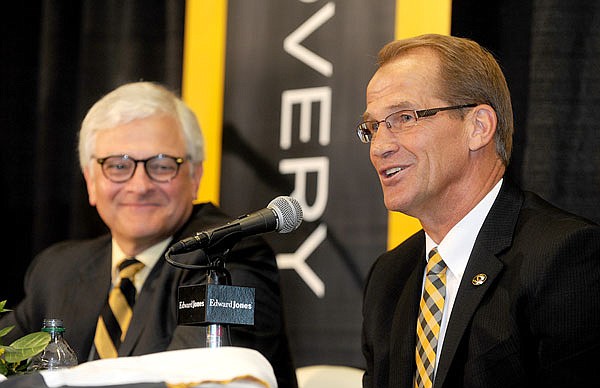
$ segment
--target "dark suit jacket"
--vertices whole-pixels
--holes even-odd
[[[66,329],[65,337],[77,353],[79,363],[87,360],[92,345],[97,319],[107,298],[111,282],[111,239],[109,234],[92,240],[62,242],[51,246],[36,257],[28,269],[25,280],[26,297],[13,311],[2,317],[0,327],[15,325],[15,329],[3,339],[6,344],[26,334],[40,330],[44,317],[63,318]],[[262,238],[243,238],[228,254],[226,268],[230,271],[233,285],[255,287],[255,326],[231,327],[232,345],[257,349],[272,363],[280,387],[297,387],[296,379],[285,329],[279,283],[279,276],[274,253]],[[179,286],[205,283],[206,272],[202,271],[178,269],[161,258],[151,271],[137,298],[132,319],[126,338],[119,350],[120,356],[134,356],[163,351],[206,346],[205,327],[177,325],[177,294]],[[185,226],[174,237],[173,242],[232,220],[211,203],[194,205],[193,215]],[[206,264],[201,254],[191,255],[196,264]]]
[[[598,384],[600,373],[598,362],[600,355],[600,226],[555,208],[534,194],[521,191],[505,179],[500,192],[478,235],[459,288],[447,329],[434,384],[434,388],[483,387],[574,387]],[[423,231],[419,231],[405,242],[379,257],[370,272],[364,295],[362,344],[367,367],[363,380],[364,387],[412,388],[415,365],[416,322],[425,260],[425,240]],[[482,285],[472,285],[473,276],[482,273],[488,276]]]

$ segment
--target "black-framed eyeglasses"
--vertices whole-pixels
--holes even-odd
[[[172,156],[164,154],[159,154],[143,160],[137,160],[127,155],[113,155],[102,158],[95,158],[100,165],[104,176],[111,181],[115,183],[122,183],[127,181],[132,178],[139,163],[143,163],[145,171],[150,179],[157,182],[168,182],[176,177],[180,166],[185,160],[185,158]]]
[[[385,119],[378,121],[364,121],[357,126],[357,134],[359,138],[363,143],[367,143],[371,142],[378,130],[381,123],[385,123],[387,128],[393,133],[398,133],[415,126],[420,118],[428,117],[436,115],[438,112],[443,111],[474,107],[479,104],[474,103],[466,104],[451,106],[425,109],[423,110],[402,110],[391,113]]]

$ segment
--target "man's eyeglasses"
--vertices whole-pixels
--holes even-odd
[[[186,159],[163,154],[159,154],[143,160],[137,160],[127,155],[113,155],[102,158],[96,158],[96,160],[101,166],[103,174],[106,178],[115,183],[122,183],[128,181],[134,174],[138,164],[143,162],[145,171],[150,179],[157,182],[168,182],[176,177],[180,166]]]
[[[443,111],[474,107],[478,105],[474,103],[460,105],[427,109],[423,110],[402,110],[389,114],[384,120],[378,121],[367,121],[360,123],[357,127],[357,134],[360,140],[364,143],[370,143],[375,136],[381,123],[385,123],[387,128],[393,133],[398,133],[415,126],[420,118],[428,117],[436,115],[438,112]]]

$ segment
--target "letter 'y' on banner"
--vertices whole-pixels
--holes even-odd
[[[400,39],[427,33],[450,34],[451,28],[451,18],[452,0],[396,0],[395,38]],[[405,240],[420,229],[421,225],[417,219],[397,212],[390,212],[388,224],[388,249],[391,249]]]
[[[197,115],[204,137],[206,159],[203,164],[203,176],[198,195],[198,202],[211,201],[215,204],[219,204],[223,109],[226,37],[227,7],[227,1],[221,0],[187,0],[186,5],[183,63],[182,97]]]

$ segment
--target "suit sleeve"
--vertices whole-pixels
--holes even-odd
[[[549,256],[533,271],[539,273],[541,281],[533,286],[532,297],[531,322],[537,343],[537,351],[540,368],[538,372],[544,386],[555,386],[560,381],[566,386],[576,386],[576,380],[582,379],[581,386],[600,378],[600,372],[596,362],[600,348],[600,280],[600,228],[596,226],[589,227],[562,234],[559,240],[550,242],[547,251]]]

